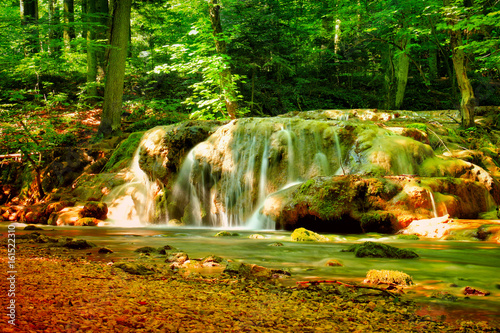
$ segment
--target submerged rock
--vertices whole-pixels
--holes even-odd
[[[386,258],[409,259],[419,258],[418,254],[413,251],[405,249],[402,249],[381,243],[371,242],[365,242],[361,244],[356,244],[349,247],[345,252],[354,252],[356,257],[363,257]]]

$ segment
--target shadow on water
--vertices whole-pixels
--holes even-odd
[[[44,232],[48,235],[84,238],[96,244],[97,248],[81,253],[98,260],[110,260],[137,259],[139,255],[132,251],[140,247],[147,246],[159,247],[169,245],[188,253],[191,258],[201,258],[207,255],[214,254],[225,258],[264,266],[269,268],[286,269],[292,273],[292,278],[284,283],[291,286],[299,280],[334,279],[349,282],[361,283],[369,269],[400,270],[412,276],[416,285],[405,289],[406,295],[424,306],[418,313],[436,318],[445,315],[448,319],[469,318],[476,320],[487,320],[491,325],[500,326],[500,247],[494,243],[465,241],[443,241],[431,239],[424,239],[413,241],[397,239],[395,235],[327,235],[332,241],[325,243],[290,242],[290,233],[283,231],[264,231],[234,230],[239,236],[225,237],[213,237],[220,230],[208,228],[170,228],[163,226],[159,227],[125,228],[115,227],[55,227]],[[365,241],[378,241],[398,247],[415,250],[419,255],[419,259],[405,259],[356,258],[352,252],[340,252],[350,245]],[[461,292],[466,286],[489,291],[491,295],[483,297],[473,296],[467,298]],[[430,297],[434,292],[446,292],[457,297],[457,301],[453,302]],[[110,255],[99,255],[96,250],[104,245],[115,252]],[[324,266],[329,259],[335,259],[341,262],[344,266]],[[256,233],[262,235],[265,239],[250,239],[249,236]],[[269,246],[279,241],[284,246]],[[163,262],[162,257],[154,259]]]

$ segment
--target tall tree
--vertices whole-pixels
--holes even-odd
[[[60,51],[58,31],[58,27],[60,22],[59,12],[57,2],[56,0],[48,0],[48,7],[49,29],[49,42],[48,49],[50,54],[54,55]]]
[[[21,25],[27,28],[27,39],[25,43],[25,53],[30,53],[37,52],[39,48],[38,43],[38,31],[37,27],[39,15],[38,10],[38,0],[20,0],[20,7]]]
[[[101,122],[97,133],[105,137],[113,135],[119,132],[121,124],[122,102],[126,61],[128,48],[131,8],[131,0],[115,0],[113,4],[109,56],[107,65],[105,86],[103,111],[101,117]]]
[[[108,0],[83,0],[86,1],[87,19],[89,23],[87,31],[87,95],[90,97],[94,97],[98,95],[96,82],[99,76],[103,77],[105,72],[105,51],[101,41],[107,39],[106,35],[108,23],[108,13],[109,9],[108,4]]]
[[[460,20],[460,13],[456,9],[462,9],[466,6],[468,6],[473,2],[469,0],[458,1],[454,4],[452,0],[443,0],[443,4],[445,7],[447,21],[449,30],[450,42],[450,46],[452,53],[452,58],[458,85],[461,95],[460,112],[461,110],[461,122],[463,127],[468,128],[474,126],[474,109],[476,105],[476,102],[473,89],[467,73],[467,59],[463,47],[463,32],[461,28],[458,24]],[[451,6],[455,4],[459,6]]]
[[[208,0],[209,8],[209,14],[217,53],[222,56],[227,56],[227,46],[223,35],[223,31],[221,21],[221,5],[219,0]],[[222,90],[222,94],[228,114],[231,119],[235,119],[238,108],[237,98],[235,95],[235,91],[232,79],[231,70],[228,64],[220,74],[220,85]]]
[[[63,16],[64,24],[63,37],[65,46],[68,50],[70,47],[70,42],[75,38],[74,17],[74,0],[63,0]]]

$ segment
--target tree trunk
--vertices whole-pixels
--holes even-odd
[[[94,26],[89,26],[86,31],[87,35],[86,37],[87,41],[87,96],[93,100],[97,95],[97,87],[96,83],[97,75],[97,65],[96,38],[96,34]],[[96,0],[83,0],[87,3],[86,10],[87,8],[88,22],[93,24],[95,20],[96,8]]]
[[[123,91],[129,32],[131,7],[131,0],[120,0],[114,2],[110,40],[110,47],[105,86],[104,103],[100,126],[98,132],[105,137],[119,133],[121,120]]]
[[[39,15],[38,12],[38,0],[20,0],[20,9],[21,25],[26,28],[27,35],[24,48],[25,50],[25,54],[38,52],[39,46],[38,30],[37,28]]]
[[[63,34],[64,44],[66,49],[70,49],[70,45],[71,41],[75,38],[74,19],[74,0],[64,0],[63,5],[63,15],[64,27]]]
[[[474,109],[476,105],[473,89],[467,74],[466,65],[466,59],[464,51],[460,48],[463,44],[462,39],[462,31],[457,29],[450,29],[450,45],[452,52],[452,59],[458,85],[461,95],[460,112],[461,110],[461,123],[463,128],[475,127],[474,116]],[[452,13],[447,14],[448,24],[452,27],[458,21],[458,17]],[[443,0],[443,5],[449,7],[448,11],[453,9],[450,8],[451,0]],[[469,4],[467,0],[463,0],[465,5]]]
[[[461,31],[451,31],[450,42],[452,53],[452,58],[457,80],[458,85],[461,95],[460,112],[461,110],[461,122],[463,127],[467,128],[475,126],[474,117],[474,109],[476,105],[476,101],[474,96],[474,92],[466,71],[465,54],[463,50],[458,48],[462,45],[462,38]]]
[[[236,119],[236,114],[238,109],[238,105],[233,86],[231,70],[227,66],[220,74],[220,84],[226,108],[230,119]],[[216,52],[221,55],[226,54],[227,47],[222,35],[223,32],[221,22],[220,11],[221,9],[219,0],[208,0],[209,6],[209,14],[214,37],[215,40]]]
[[[59,25],[59,12],[57,6],[57,0],[48,0],[48,8],[49,28],[48,39],[49,37],[48,46],[48,50],[51,55],[56,55],[60,50],[58,38],[58,30],[57,26]]]
[[[382,55],[382,65],[385,69],[384,76],[384,82],[385,100],[382,106],[382,109],[386,109],[390,110],[393,109],[394,102],[395,80],[395,69],[393,59],[393,55],[392,48],[390,45]]]
[[[396,56],[395,65],[396,91],[394,105],[394,109],[399,109],[402,107],[405,94],[406,87],[408,79],[408,75],[409,67],[410,60],[406,53],[400,53]],[[406,51],[407,40],[403,40],[400,44],[401,48]]]

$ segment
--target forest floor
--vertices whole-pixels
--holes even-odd
[[[353,290],[343,290],[338,286],[325,284],[300,288],[283,286],[275,282],[232,277],[227,275],[182,275],[171,270],[167,264],[154,266],[151,275],[135,275],[124,272],[111,260],[107,262],[90,261],[85,250],[76,250],[19,240],[16,245],[15,259],[7,255],[7,238],[3,237],[0,253],[0,265],[16,271],[12,274],[6,269],[1,270],[1,310],[0,332],[245,332],[500,332],[498,328],[491,327],[488,323],[475,321],[471,318],[459,321],[440,321],[416,314],[418,307],[413,303],[405,300],[404,296],[394,298],[376,290],[369,290],[364,293]],[[12,326],[6,312],[13,299],[15,304],[9,311],[15,316]]]

